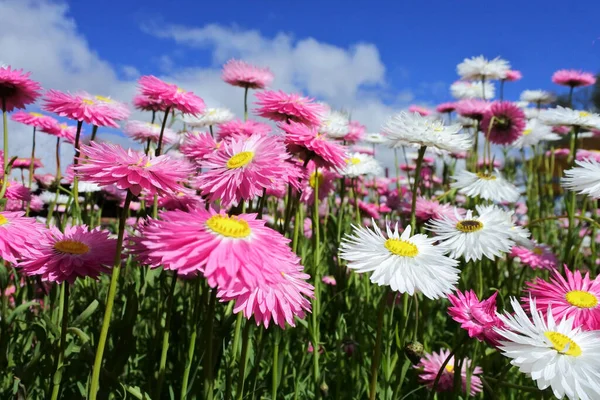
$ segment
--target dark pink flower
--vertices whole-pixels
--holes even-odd
[[[511,102],[504,101],[502,102],[493,102],[485,114],[481,124],[481,130],[486,137],[487,135],[492,143],[503,145],[507,145],[511,144],[521,136],[526,126],[527,120],[523,110]]]
[[[440,104],[436,107],[436,111],[440,113],[449,113],[453,112],[456,108],[456,103],[452,102],[446,102]]]
[[[448,299],[452,305],[448,309],[449,315],[457,322],[461,324],[461,328],[466,330],[471,338],[476,338],[481,341],[485,341],[496,347],[502,337],[493,329],[504,326],[496,314],[496,302],[497,292],[487,299],[480,301],[473,290],[463,292],[458,291],[454,294],[448,295]]]
[[[192,92],[188,92],[180,88],[176,85],[167,83],[151,75],[143,76],[137,81],[142,95],[146,96],[150,100],[157,102],[168,108],[176,109],[186,114],[201,114],[205,109],[205,104],[203,100]]]
[[[505,75],[504,80],[509,81],[517,81],[521,79],[522,79],[522,75],[520,71],[516,70],[508,70]]]
[[[314,102],[312,98],[304,97],[298,94],[289,94],[282,91],[263,91],[255,94],[257,100],[256,104],[259,106],[255,111],[257,115],[276,121],[291,121],[313,126],[320,126],[320,116],[325,112],[325,108],[320,104]]]
[[[559,85],[574,87],[584,86],[588,86],[592,85],[596,82],[596,78],[593,74],[586,72],[574,70],[559,70],[554,73],[552,77],[553,82]]]
[[[318,134],[316,128],[295,122],[291,122],[287,124],[281,123],[277,126],[285,132],[285,142],[290,153],[299,155],[305,161],[310,160],[314,161],[318,166],[333,169],[342,168],[346,163],[346,153],[343,147],[336,143],[331,141],[324,135]]]
[[[39,83],[30,79],[29,77],[31,73],[26,73],[21,70],[13,69],[9,66],[0,66],[0,108],[3,108],[2,101],[4,101],[4,111],[11,112],[15,109],[24,109],[27,104],[34,103],[40,95],[41,87]]]
[[[243,121],[236,119],[219,125],[217,134],[220,140],[232,136],[239,136],[248,137],[254,135],[268,135],[271,131],[271,127],[267,124],[251,120]]]
[[[263,68],[252,65],[240,60],[231,59],[223,66],[222,77],[223,81],[232,85],[252,89],[262,89],[269,85],[274,78],[273,73],[267,68]]]

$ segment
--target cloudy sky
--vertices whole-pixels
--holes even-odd
[[[140,75],[155,74],[201,96],[209,106],[224,106],[241,115],[243,94],[239,88],[229,87],[220,80],[220,66],[232,56],[270,67],[277,76],[272,87],[289,91],[299,91],[349,111],[371,131],[378,131],[387,116],[411,104],[433,105],[451,99],[447,87],[458,78],[454,68],[463,58],[482,54],[488,57],[502,56],[525,75],[523,80],[507,87],[506,95],[515,100],[523,89],[555,89],[550,82],[551,73],[561,67],[600,71],[600,26],[597,22],[600,6],[597,0],[583,0],[575,2],[509,0],[498,2],[476,0],[446,1],[302,1],[295,2],[274,0],[201,2],[190,0],[171,2],[155,0],[136,1],[130,0],[78,1],[0,0],[1,29],[0,42],[0,61],[29,71],[44,87],[75,91],[80,89],[128,102],[135,92],[135,81]],[[26,156],[30,151],[30,131],[11,122],[11,154]],[[53,170],[53,139],[40,135],[42,157],[49,171]],[[127,146],[132,145],[116,131],[99,131],[102,136]],[[72,157],[66,145],[63,157]]]

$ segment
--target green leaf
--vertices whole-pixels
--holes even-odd
[[[83,312],[77,317],[75,319],[72,324],[73,326],[77,326],[79,325],[90,317],[95,311],[98,307],[99,303],[98,300],[93,300]]]
[[[8,316],[6,321],[9,326],[15,318],[20,314],[27,310],[31,307],[39,307],[39,303],[36,301],[30,301],[26,303],[24,303],[15,308],[12,313]]]

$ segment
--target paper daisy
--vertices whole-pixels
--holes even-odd
[[[462,79],[469,80],[495,80],[504,79],[507,73],[510,69],[510,64],[505,60],[498,57],[492,60],[489,60],[482,56],[479,56],[466,59],[461,63],[457,65],[457,72],[461,77]]]
[[[469,197],[479,197],[483,199],[498,202],[509,202],[513,203],[517,201],[520,196],[518,189],[512,184],[504,179],[498,169],[491,173],[482,172],[474,173],[463,170],[451,178],[456,181],[451,184],[451,187],[458,189],[459,193],[463,194]]]
[[[438,374],[444,362],[450,355],[450,350],[445,349],[441,349],[439,353],[435,352],[428,354],[421,358],[420,362],[414,367],[420,370],[419,375],[419,380],[432,390]],[[443,370],[436,387],[436,391],[441,392],[454,391],[454,381],[455,367],[457,363],[453,355]],[[482,382],[478,375],[482,374],[483,370],[477,366],[473,369],[473,374],[471,378],[470,396],[474,396],[482,390]],[[467,372],[473,362],[466,357],[463,361],[460,373],[461,377],[461,388],[464,393],[467,387]]]
[[[564,172],[565,176],[561,180],[561,185],[567,189],[581,194],[585,194],[595,199],[600,198],[600,165],[599,161],[587,159],[589,160],[575,160],[575,167]]]
[[[378,175],[382,173],[383,169],[379,163],[374,157],[364,154],[356,152],[349,155],[346,160],[346,164],[344,168],[340,170],[340,174],[347,177],[354,178],[365,175]]]

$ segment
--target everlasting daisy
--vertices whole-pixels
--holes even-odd
[[[570,399],[586,399],[590,400],[600,398],[600,387],[598,383],[600,367],[600,331],[583,331],[578,327],[574,327],[572,318],[566,318],[556,321],[550,308],[545,316],[537,310],[535,299],[529,299],[529,307],[531,318],[527,315],[515,297],[510,300],[515,314],[506,313],[499,316],[506,328],[498,329],[498,333],[505,339],[500,346],[504,356],[512,359],[511,363],[532,378],[541,390],[551,387],[556,398],[562,398],[566,395]]]
[[[318,183],[318,194],[319,200],[323,200],[329,196],[335,189],[335,179],[339,176],[325,168],[316,169],[315,163],[311,161],[308,164],[306,169],[308,173],[308,179],[304,179],[301,194],[301,202],[308,204],[313,204],[314,200],[314,190]]]
[[[342,139],[348,143],[356,143],[364,139],[366,132],[366,126],[362,125],[359,121],[350,121],[348,125],[348,133]]]
[[[10,66],[0,65],[0,101],[4,101],[0,105],[5,112],[11,112],[15,109],[24,109],[27,105],[35,102],[40,95],[41,87],[39,83],[30,79],[29,77],[31,73],[26,73],[22,70],[12,69]]]
[[[439,120],[431,120],[416,113],[410,114],[404,112],[400,112],[389,119],[381,130],[386,138],[386,142],[389,147],[400,147],[405,145],[421,147],[425,146],[437,152],[445,151],[452,153],[469,150],[472,146],[472,141],[468,136],[460,133],[461,127],[459,124],[445,125]]]
[[[436,378],[444,362],[450,355],[450,351],[442,348],[439,353],[434,352],[430,354],[426,354],[415,367],[420,370],[419,375],[419,380],[424,383],[428,388],[432,389],[436,380]],[[454,390],[454,378],[456,361],[453,355],[446,365],[437,383],[436,391],[441,392],[449,392]],[[470,395],[474,396],[482,390],[482,382],[478,375],[482,374],[483,370],[477,366],[473,370],[471,378]],[[462,362],[461,375],[461,390],[466,393],[467,383],[467,372],[471,367],[472,361],[466,357]]]
[[[76,93],[78,94],[65,93],[55,90],[49,90],[45,95],[43,109],[47,111],[52,112],[60,116],[83,122],[97,126],[107,126],[117,128],[119,127],[117,121],[126,118],[127,116],[121,107],[113,107],[107,102],[101,100],[84,92]]]
[[[458,99],[485,99],[490,100],[495,97],[495,87],[491,82],[487,81],[483,82],[480,81],[476,82],[472,82],[458,81],[453,83],[450,88],[452,96]]]
[[[32,163],[30,158],[16,158],[13,163],[12,165],[13,169],[29,169]],[[43,167],[43,165],[40,159],[35,158],[33,162],[33,168],[36,169]]]
[[[168,193],[176,193],[182,190],[180,182],[185,180],[192,171],[191,165],[183,161],[174,159],[166,155],[155,157],[149,157],[142,153],[130,149],[126,150],[115,144],[92,142],[90,146],[82,146],[79,163],[75,168],[83,180],[95,183],[103,187],[115,184],[120,189],[124,190],[128,189],[137,197],[143,190],[150,195]]]
[[[408,107],[408,112],[413,113],[417,113],[421,115],[422,116],[428,116],[432,114],[432,111],[426,108],[416,105],[412,105]]]
[[[507,70],[502,80],[513,82],[522,79],[522,74],[520,71],[516,70]]]
[[[291,122],[286,124],[282,123],[278,125],[285,133],[284,139],[290,153],[299,155],[304,161],[312,160],[320,166],[332,169],[341,168],[345,163],[345,151],[342,146],[328,139],[325,135],[321,135],[317,133],[316,128],[295,122]]]
[[[12,120],[17,122],[43,130],[52,129],[58,122],[54,118],[35,112],[31,112],[19,111],[11,115]]]
[[[238,119],[219,124],[217,133],[220,140],[232,136],[236,136],[249,137],[253,135],[268,135],[271,131],[271,127],[267,124],[251,120],[242,121]]]
[[[407,226],[400,236],[397,223],[393,231],[387,224],[387,235],[384,235],[373,219],[373,230],[366,227],[354,227],[354,235],[346,235],[341,244],[341,258],[348,262],[348,268],[355,270],[359,273],[373,272],[370,278],[371,282],[376,283],[381,286],[390,286],[392,290],[412,295],[416,292],[422,292],[426,297],[433,299],[445,297],[451,292],[458,281],[459,271],[456,267],[458,262],[445,256],[445,249],[435,245],[436,239],[429,238],[422,234],[411,235],[411,227]]]
[[[380,144],[385,143],[386,140],[384,135],[383,135],[379,133],[370,133],[368,134],[367,134],[364,140],[368,143],[373,144]]]
[[[572,87],[588,86],[592,85],[596,82],[596,78],[593,74],[586,72],[574,70],[559,70],[554,73],[552,77],[552,81],[557,84],[560,85]]]
[[[234,115],[229,109],[223,108],[207,108],[203,113],[197,116],[185,116],[182,121],[187,125],[194,127],[203,127],[215,125],[219,125],[230,121],[234,119]]]
[[[481,121],[488,111],[490,107],[491,103],[483,100],[473,99],[466,100],[461,100],[456,103],[456,111],[460,116],[476,120]]]
[[[253,89],[262,89],[270,85],[274,78],[273,73],[267,68],[258,67],[239,60],[231,59],[223,66],[222,77],[223,81],[234,86],[236,86]]]
[[[535,103],[539,105],[542,104],[550,104],[555,100],[555,96],[551,93],[543,90],[524,90],[520,96],[520,100],[526,102]]]
[[[42,129],[43,132],[66,140],[68,142],[74,144],[75,141],[77,128],[74,126],[69,126],[66,124],[59,124],[58,122],[48,129]]]
[[[291,121],[313,126],[320,126],[320,116],[325,112],[324,106],[314,102],[312,98],[303,97],[298,94],[288,94],[282,91],[263,91],[256,94],[258,108],[255,111],[257,115],[276,121]]]
[[[136,109],[144,111],[149,111],[156,112],[160,111],[164,112],[167,107],[161,100],[157,99],[153,99],[148,97],[144,95],[136,95],[133,100],[133,104]]]
[[[346,164],[342,170],[340,170],[340,174],[347,177],[354,178],[365,175],[378,175],[382,173],[383,169],[379,163],[374,157],[364,154],[356,152],[349,155],[346,160]]]
[[[489,139],[493,143],[503,145],[511,144],[517,140],[522,134],[526,125],[526,118],[524,112],[517,106],[510,102],[502,101],[504,102],[493,102],[485,114],[481,122],[481,130]]]
[[[449,113],[453,112],[456,108],[456,103],[452,102],[445,102],[447,103],[442,103],[437,106],[436,107],[436,111],[440,113]]]
[[[321,116],[320,124],[318,130],[319,133],[326,135],[332,138],[342,138],[348,134],[349,126],[349,120],[348,115],[342,112],[329,109],[326,110],[328,111]]]
[[[31,193],[29,189],[20,183],[13,181],[8,181],[6,187],[6,191],[4,197],[7,199],[17,200],[24,201],[29,201],[31,197]],[[2,180],[0,178],[0,185],[2,184]]]
[[[528,121],[522,135],[512,144],[516,147],[519,148],[538,145],[540,142],[560,140],[560,136],[554,133],[551,127],[542,123],[537,119],[535,118]]]
[[[189,159],[197,164],[202,165],[205,159],[211,154],[217,151],[221,147],[221,142],[217,142],[208,132],[190,132],[185,135],[185,141],[180,147],[180,151]]]
[[[159,102],[167,108],[175,109],[185,114],[199,114],[204,111],[205,105],[203,100],[192,92],[188,92],[180,88],[176,85],[167,83],[151,75],[146,76],[142,76],[138,81],[141,94],[154,101]]]
[[[145,143],[149,140],[153,143],[158,143],[160,136],[162,126],[161,125],[135,120],[131,120],[126,123],[123,131],[126,135],[139,142]],[[177,139],[177,134],[172,129],[165,127],[163,134],[162,143],[165,144],[174,143]]]
[[[548,125],[555,126],[564,126],[577,127],[581,129],[600,129],[600,115],[585,111],[573,110],[565,107],[557,106],[556,108],[544,110],[540,113],[539,117],[540,121]]]
[[[461,328],[467,330],[469,337],[476,338],[480,341],[485,341],[494,346],[497,346],[501,336],[493,329],[503,327],[502,323],[496,314],[497,310],[496,303],[497,292],[487,299],[480,301],[473,290],[463,292],[458,291],[454,294],[448,295],[448,299],[452,305],[448,309],[448,314],[457,322],[461,324]]]
[[[451,178],[456,181],[451,184],[452,188],[459,189],[459,193],[463,194],[469,197],[479,197],[486,200],[491,200],[497,202],[509,202],[513,203],[517,201],[520,196],[518,189],[512,184],[504,179],[498,169],[491,173],[483,172],[473,173],[466,170],[463,170]]]
[[[40,255],[31,255],[23,259],[18,265],[26,275],[41,275],[43,280],[60,283],[66,281],[72,284],[78,276],[82,278],[89,277],[96,279],[102,273],[110,271],[109,267],[113,264],[116,251],[117,239],[110,239],[108,231],[103,231],[98,228],[90,230],[84,225],[67,227],[63,233],[55,227],[51,228],[37,247]]]
[[[462,79],[479,81],[484,80],[497,80],[505,78],[506,74],[510,69],[510,64],[505,60],[498,57],[492,60],[487,60],[484,56],[479,56],[468,59],[464,59],[464,61],[457,65],[457,72],[461,77]]]
[[[34,218],[24,217],[25,212],[11,212],[5,211],[0,213],[0,257],[10,263],[16,263],[21,258],[30,254],[34,256],[41,254],[37,249],[37,245],[43,234],[45,227],[37,222]]]
[[[535,243],[532,249],[521,246],[514,246],[511,251],[511,257],[518,257],[521,263],[535,269],[546,269],[551,270],[557,267],[560,262],[549,246]]]
[[[474,216],[472,210],[468,210],[465,217],[460,216],[455,208],[454,215],[448,214],[432,220],[428,223],[427,228],[436,234],[436,238],[450,253],[450,257],[457,258],[463,256],[467,262],[471,260],[480,260],[484,256],[492,260],[496,257],[500,257],[504,253],[509,252],[514,243],[510,215],[495,206],[484,207],[476,206],[478,216]]]
[[[585,194],[595,199],[600,198],[600,162],[592,159],[586,160],[576,160],[575,162],[576,166],[574,168],[564,171],[565,176],[561,180],[561,185],[568,190],[574,191],[580,194]]]
[[[419,196],[417,199],[415,211],[417,219],[421,221],[427,221],[433,218],[439,218],[440,216],[452,211],[452,206],[449,204],[442,204],[435,200],[430,200]]]
[[[188,211],[196,208],[203,207],[205,203],[202,197],[198,196],[194,190],[186,190],[180,192],[176,194],[167,194],[162,196],[158,199],[158,203],[159,207],[168,210],[179,210]]]
[[[587,331],[600,330],[600,278],[590,279],[588,271],[583,277],[579,270],[571,271],[565,267],[566,280],[555,268],[549,282],[539,278],[532,282],[528,282],[526,292],[530,297],[534,298],[537,306],[544,315],[547,309],[551,309],[553,317],[557,319],[573,318],[573,325]],[[521,299],[525,303],[524,307],[527,311],[527,298]]]

